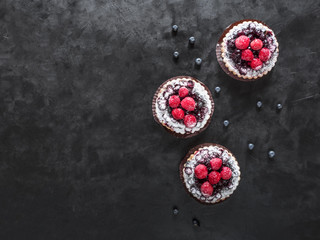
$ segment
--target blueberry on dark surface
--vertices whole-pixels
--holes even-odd
[[[215,91],[216,93],[220,93],[221,89],[218,85],[216,88],[215,86]]]
[[[198,220],[195,218],[192,220],[193,226],[198,227],[200,226],[200,224],[199,220]]]
[[[271,149],[268,153],[268,157],[270,158],[274,158],[275,156],[275,152],[272,150]]]
[[[173,209],[173,213],[174,215],[178,215],[179,211],[177,207],[174,207]]]
[[[193,36],[189,38],[189,43],[192,45],[196,44],[195,43],[195,36],[194,38]]]
[[[178,57],[179,59],[179,52],[175,51],[173,54],[173,57],[177,59]]]
[[[223,124],[226,128],[227,126],[228,128],[229,122],[228,120],[224,120]]]
[[[277,108],[278,111],[280,111],[283,107],[281,103],[278,103],[276,108]]]
[[[248,145],[248,149],[251,150],[255,149],[254,148],[254,144],[253,143],[249,143]]]
[[[262,102],[260,101],[259,100],[256,104],[257,108],[261,108],[262,106]]]
[[[197,66],[198,64],[198,66],[201,65],[202,61],[202,59],[200,58],[196,58],[195,62]]]
[[[177,25],[173,25],[172,27],[172,31],[175,32],[179,31],[178,30],[178,26]]]

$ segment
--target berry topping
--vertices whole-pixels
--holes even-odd
[[[200,66],[202,62],[202,59],[200,58],[196,58],[195,62],[196,64],[196,65]]]
[[[219,182],[221,178],[221,174],[220,173],[216,171],[212,171],[208,176],[208,179],[210,183],[211,184],[213,185],[218,183]]]
[[[207,167],[205,165],[201,164],[199,164],[199,165],[195,167],[194,172],[195,172],[195,176],[199,179],[205,179],[207,177],[208,173]]]
[[[187,114],[184,118],[184,124],[187,126],[185,127],[192,128],[196,125],[197,121],[195,116],[190,114],[188,116]]]
[[[173,25],[172,27],[172,31],[175,32],[179,31],[178,30],[178,26],[177,25]]]
[[[235,40],[235,45],[237,48],[243,50],[241,49],[245,49],[249,46],[250,40],[247,36],[243,35],[242,35]]]
[[[250,66],[251,66],[252,69],[257,70],[261,69],[263,63],[262,63],[260,59],[256,58],[254,58],[251,62]]]
[[[264,62],[268,60],[270,58],[271,54],[269,49],[267,48],[262,48],[260,51],[259,55],[259,59]]]
[[[177,59],[178,57],[179,59],[179,53],[180,52],[176,51],[173,53],[173,57]]]
[[[195,102],[193,98],[189,97],[185,97],[181,102],[181,106],[188,111],[193,111],[195,108]],[[179,101],[180,103],[180,100]]]
[[[221,169],[220,168],[222,165],[222,160],[219,158],[214,158],[210,160],[210,164],[212,169],[215,170]]]
[[[172,95],[171,97],[170,95],[169,102],[169,106],[172,108],[176,108],[178,107],[180,103],[180,99],[178,95]]]
[[[231,178],[232,176],[232,172],[230,168],[226,167],[222,167],[222,169],[220,173],[221,174],[221,178],[225,180],[227,180]]]
[[[182,98],[186,97],[189,93],[189,90],[187,88],[183,87],[182,86],[179,90],[179,96]]]
[[[173,109],[171,113],[172,113],[173,118],[177,120],[183,119],[185,115],[183,110],[180,108],[175,108],[177,109]]]
[[[189,42],[192,46],[195,42],[195,36],[194,38],[193,36],[189,38]]]
[[[259,50],[263,47],[263,43],[260,39],[257,39],[253,40],[250,44],[251,48],[254,50]]]
[[[204,182],[201,186],[201,192],[204,196],[208,197],[212,195],[213,191],[213,188],[211,184],[207,181],[208,182]]]
[[[254,57],[254,56],[251,50],[247,49],[245,50],[243,50],[241,54],[241,59],[247,61],[252,61]]]

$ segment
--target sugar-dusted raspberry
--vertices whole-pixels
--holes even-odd
[[[262,68],[262,64],[263,64],[259,58],[255,58],[251,61],[250,65],[252,69],[257,70],[261,69]]]
[[[189,93],[189,90],[185,87],[181,87],[179,90],[179,96],[182,98],[186,97]]]
[[[193,115],[189,114],[184,117],[184,122],[185,126],[189,128],[193,128],[197,123],[196,117]]]
[[[231,178],[232,176],[232,172],[230,168],[226,167],[222,167],[222,169],[220,173],[221,174],[221,178],[225,180],[227,180]]]
[[[247,49],[246,49],[242,51],[241,55],[241,59],[247,61],[252,61],[254,57],[254,56],[251,50]]]
[[[206,178],[208,174],[208,170],[206,166],[202,164],[199,164],[199,165],[195,167],[194,172],[195,172],[195,176],[199,179],[204,179]]]
[[[185,115],[183,110],[180,108],[177,108],[173,109],[171,113],[172,113],[173,118],[177,120],[183,119]]]
[[[208,176],[208,179],[210,183],[211,184],[213,185],[218,183],[219,182],[221,178],[221,174],[220,173],[216,171],[212,171]]]
[[[219,158],[212,158],[210,161],[210,163],[212,170],[219,170],[222,165],[222,160]]]
[[[172,95],[171,97],[170,95],[169,102],[169,106],[172,108],[177,108],[180,104],[180,99],[178,95]]]
[[[212,195],[214,189],[213,188],[211,184],[207,181],[208,182],[204,182],[201,186],[201,193],[206,197],[208,197]]]
[[[262,48],[259,53],[259,59],[264,62],[268,60],[270,58],[271,54],[270,50],[267,48]]]
[[[254,50],[260,50],[263,46],[263,42],[259,39],[254,39],[250,44],[251,48]]]
[[[193,111],[195,108],[195,102],[193,98],[189,97],[185,97],[181,102],[181,106],[188,111]]]
[[[244,35],[242,35],[238,37],[235,41],[235,45],[238,49],[242,50],[248,48],[250,41],[250,39],[246,36]]]

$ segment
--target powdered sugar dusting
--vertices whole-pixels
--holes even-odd
[[[186,162],[183,167],[183,177],[186,187],[191,194],[195,197],[207,203],[215,203],[223,200],[228,197],[234,192],[238,185],[240,180],[240,169],[238,164],[235,158],[232,153],[225,148],[217,146],[206,146],[199,148],[197,152],[191,156]],[[232,172],[232,177],[229,181],[227,185],[224,185],[220,182],[212,187],[216,188],[219,188],[219,191],[214,190],[213,195],[208,197],[203,195],[198,187],[196,187],[195,182],[194,169],[198,164],[213,158],[218,157],[223,160],[223,164],[228,166]]]
[[[205,126],[207,122],[208,122],[213,111],[213,104],[211,101],[209,94],[203,85],[191,78],[185,77],[177,78],[167,82],[165,85],[164,84],[158,93],[156,104],[156,114],[159,121],[164,125],[169,128],[173,131],[180,134],[193,133],[198,131]],[[206,110],[203,120],[197,122],[196,126],[192,128],[186,127],[183,123],[176,120],[171,116],[168,110],[167,102],[170,96],[174,94],[174,90],[178,90],[181,87],[187,87],[191,80],[194,85],[192,89],[192,94],[197,94],[201,99],[203,103],[202,107]]]
[[[231,29],[229,31],[223,39],[221,45],[222,49],[224,49],[222,52],[222,58],[225,63],[227,68],[231,71],[237,73],[237,77],[250,78],[254,78],[261,77],[268,72],[274,67],[277,60],[278,54],[278,43],[274,33],[271,29],[264,25],[260,23],[253,21],[245,21],[235,26]],[[227,41],[229,40],[236,34],[247,28],[249,25],[254,28],[258,30],[264,31],[268,31],[272,33],[272,36],[268,37],[269,47],[270,52],[271,50],[271,56],[269,60],[265,62],[261,68],[255,70],[248,68],[242,68],[242,75],[236,67],[235,62],[231,58],[231,54],[227,50]]]

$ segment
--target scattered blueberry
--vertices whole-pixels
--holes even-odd
[[[178,215],[179,211],[175,206],[173,209],[173,213],[174,215]]]
[[[259,100],[256,104],[257,107],[260,108],[262,107],[262,102],[260,101]]]
[[[254,144],[253,143],[249,143],[248,145],[248,149],[251,150],[255,149],[254,148]]]
[[[224,122],[223,123],[225,127],[228,127],[229,123],[229,121],[228,120],[224,120]]]
[[[277,110],[279,110],[280,111],[283,107],[281,103],[278,103],[277,106]]]
[[[196,65],[200,66],[202,62],[202,59],[200,58],[196,58],[195,62],[196,64]]]
[[[216,88],[215,86],[215,91],[216,93],[220,93],[221,89],[218,85]]]
[[[194,38],[193,36],[189,38],[189,43],[192,45],[196,44],[195,43],[195,36]]]
[[[272,150],[271,149],[268,153],[269,158],[274,158],[275,156],[275,152]]]
[[[178,57],[179,59],[179,53],[180,52],[176,51],[173,53],[173,57],[177,59]]]
[[[192,221],[192,222],[195,227],[199,227],[200,225],[200,224],[199,220],[198,220],[194,218]]]
[[[172,27],[172,31],[175,32],[179,31],[178,30],[178,26],[177,25],[173,25]]]

